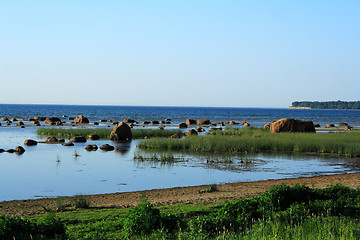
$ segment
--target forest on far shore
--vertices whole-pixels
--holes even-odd
[[[315,109],[360,109],[360,101],[343,101],[337,100],[339,101],[329,101],[323,102],[313,101],[298,101],[292,102],[292,107],[296,107],[294,108],[301,107]]]

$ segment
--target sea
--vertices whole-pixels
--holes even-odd
[[[172,119],[172,123],[177,124],[184,121],[189,118],[194,119],[204,118],[208,119],[212,122],[229,121],[238,121],[236,122],[246,121],[253,126],[262,126],[269,122],[282,118],[290,118],[308,120],[312,121],[317,124],[323,125],[328,123],[337,124],[344,121],[352,126],[360,126],[360,110],[323,110],[301,109],[275,108],[239,108],[217,107],[189,107],[133,106],[105,106],[71,105],[36,105],[14,104],[0,104],[0,117],[13,117],[21,119],[29,119],[35,116],[56,117],[60,117],[64,115],[74,117],[81,114],[88,118],[92,122],[102,119],[121,121],[125,118],[132,118],[139,122],[155,120]]]
[[[36,116],[51,117],[58,117],[65,121],[70,117],[75,117],[80,114],[91,120],[88,127],[112,127],[98,120],[106,120],[121,121],[125,118],[130,118],[140,122],[158,120],[171,119],[172,128],[177,128],[177,124],[183,122],[187,119],[197,119],[204,118],[208,119],[213,123],[224,121],[247,122],[253,126],[261,127],[267,123],[282,118],[289,118],[310,120],[323,126],[329,123],[336,125],[341,122],[347,123],[355,128],[360,128],[360,110],[320,110],[273,108],[239,108],[185,107],[115,106],[48,105],[6,104],[0,104],[0,117],[16,118],[25,122],[26,128],[15,127],[15,122],[8,127],[4,121],[0,120],[0,149],[8,149],[23,146],[27,152],[20,155],[4,152],[0,154],[0,201],[5,201],[56,197],[61,196],[66,196],[138,191],[155,189],[266,180],[356,172],[360,171],[356,159],[334,158],[330,156],[298,155],[288,154],[204,155],[185,153],[168,153],[146,152],[138,148],[139,140],[124,143],[107,140],[89,141],[85,143],[77,143],[71,147],[66,147],[59,144],[39,144],[35,146],[24,146],[24,139],[33,139],[42,142],[46,136],[36,134],[38,127],[32,126],[28,120]],[[163,154],[169,154],[174,157],[174,161],[165,163],[158,161],[146,160],[140,161],[135,156],[139,155],[151,157],[155,155],[159,157]],[[87,152],[84,147],[88,144],[109,144],[115,146],[115,151],[106,152],[101,150]],[[97,126],[92,122],[101,122]],[[43,124],[39,127],[50,127]],[[237,127],[243,127],[240,123]]]

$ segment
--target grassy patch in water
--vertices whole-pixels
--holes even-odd
[[[200,136],[189,136],[183,139],[151,139],[141,142],[138,146],[143,149],[164,150],[194,152],[225,153],[233,153],[282,152],[309,153],[327,153],[346,156],[347,157],[356,157],[360,156],[360,132],[315,133],[272,133],[268,130],[259,128],[239,129],[228,128],[222,131],[214,131],[208,135]]]
[[[90,128],[76,128],[72,129],[66,128],[40,128],[37,130],[37,134],[41,135],[61,137],[65,137],[82,136],[86,137],[90,134],[95,134],[99,135],[101,139],[109,139],[112,129]],[[146,137],[169,137],[174,134],[182,135],[182,131],[177,129],[173,130],[145,129],[132,129],[133,139],[142,139]]]

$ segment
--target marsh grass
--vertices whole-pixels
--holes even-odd
[[[82,136],[86,137],[90,134],[95,134],[99,135],[101,139],[109,139],[112,129],[89,128],[68,129],[66,128],[40,128],[37,130],[37,134],[42,135],[62,137]],[[175,134],[182,135],[182,131],[177,129],[173,130],[169,130],[165,129],[166,130],[152,129],[132,129],[132,133],[133,139],[142,139],[146,137],[148,138],[155,137],[169,137]]]
[[[134,160],[142,161],[146,161],[163,162],[171,162],[171,163],[175,161],[176,160],[174,156],[175,155],[163,153],[162,154],[158,154],[154,153],[149,155],[150,154],[146,154],[134,153]]]
[[[315,133],[280,133],[276,134],[264,129],[256,128],[238,129],[228,128],[222,131],[215,131],[208,135],[202,136],[189,136],[183,139],[150,139],[139,144],[139,147],[145,149],[197,152],[222,153],[247,153],[270,152],[315,153],[322,153],[340,155],[348,157],[356,157],[360,156],[360,132]]]

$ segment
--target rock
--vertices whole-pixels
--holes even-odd
[[[159,125],[158,130],[164,130],[164,126],[160,126]]]
[[[92,123],[95,125],[99,125],[99,123],[97,122]]]
[[[195,130],[198,132],[206,132],[204,131],[206,130],[201,127],[197,127]]]
[[[153,122],[152,120],[152,124],[156,125],[159,124],[159,121],[154,120]]]
[[[329,128],[335,127],[335,125],[333,124],[327,124],[326,127]]]
[[[8,124],[11,124],[13,122],[9,120],[6,120],[7,125]]]
[[[186,119],[186,124],[189,125],[195,125],[196,124],[196,120],[192,119]]]
[[[128,118],[123,119],[123,122],[126,123],[135,123],[136,121],[132,119]]]
[[[234,121],[231,121],[230,120],[229,125],[235,125],[240,124]]]
[[[89,134],[88,137],[89,140],[99,140],[100,138],[100,136],[96,134]]]
[[[218,125],[221,126],[225,126],[225,123],[223,122],[219,122]]]
[[[352,128],[351,126],[345,126],[345,128],[344,129],[348,131],[353,129]]]
[[[23,126],[20,126],[20,128],[25,128],[24,124]]]
[[[30,122],[32,123],[30,124],[35,124],[33,125],[39,124],[39,121],[35,120]]]
[[[62,115],[63,119],[64,118],[68,117],[66,115]]]
[[[0,126],[3,126],[1,124],[0,122]]]
[[[110,139],[113,140],[131,140],[132,138],[132,134],[131,129],[126,123],[122,122],[116,125],[115,125],[110,135]]]
[[[65,141],[65,139],[61,138],[63,139],[58,139],[59,144],[60,143],[64,143]]]
[[[178,134],[174,134],[170,137],[173,138],[177,139],[182,137]]]
[[[98,146],[94,144],[92,145],[93,149],[91,150],[96,151],[98,148]]]
[[[57,123],[56,121],[56,126],[62,126],[64,124],[60,121],[58,121]]]
[[[100,149],[106,151],[110,151],[114,150],[114,147],[108,144],[103,144],[105,145],[100,146]]]
[[[107,120],[106,119],[103,119],[99,120],[99,122],[107,122]]]
[[[245,122],[243,126],[246,127],[250,127],[251,125],[250,124],[246,122],[246,124]]]
[[[44,123],[51,125],[55,124],[57,122],[61,122],[61,120],[59,118],[55,117],[47,117],[44,121]]]
[[[38,116],[34,117],[34,120],[37,121],[45,121],[46,119],[46,117],[41,117]]]
[[[0,153],[2,153],[6,151],[4,149],[0,149]]]
[[[198,135],[197,131],[195,129],[191,129],[184,132],[185,137],[186,136],[194,135]]]
[[[10,120],[6,117],[1,117],[0,120],[5,121],[7,121]]]
[[[318,128],[319,126],[320,128],[320,124],[314,124],[314,127]]]
[[[10,121],[14,122],[15,121],[19,121],[15,118],[10,118]]]
[[[172,119],[168,118],[163,119],[166,121],[172,121]]]
[[[4,152],[13,153],[16,151],[13,149],[9,149]]]
[[[265,129],[270,129],[271,123],[267,123],[262,127]]]
[[[247,121],[242,121],[241,123],[243,126],[246,122]]]
[[[45,138],[45,141],[48,142],[53,143],[54,142],[58,142],[58,139],[54,136],[49,136]]]
[[[17,146],[14,150],[15,152],[19,154],[23,154],[26,150],[21,146]]]
[[[338,124],[339,128],[340,126],[343,127],[350,126],[346,123],[342,122]]]
[[[146,121],[145,122],[144,120],[143,125],[147,125],[151,123],[152,122]]]
[[[116,125],[120,122],[117,121],[114,121],[110,124],[112,125]]]
[[[37,145],[37,141],[31,139],[27,139],[24,141],[24,145],[27,146],[33,146]]]
[[[85,150],[90,151],[94,150],[93,149],[93,145],[87,145],[85,148]]]
[[[275,133],[282,132],[315,132],[315,129],[312,121],[306,121],[294,119],[284,118],[276,121],[272,122],[270,127],[270,131]]]
[[[78,115],[74,120],[75,123],[86,124],[90,123],[89,122],[89,120],[85,117],[82,115]]]
[[[68,140],[71,142],[86,142],[87,141],[85,137],[83,136],[76,136],[72,137]]]
[[[188,127],[186,123],[181,123],[177,126],[179,126],[179,128],[187,128]]]
[[[69,117],[68,120],[72,120],[71,121],[75,119],[74,117]]]
[[[159,121],[159,124],[165,124],[165,121]]]
[[[71,142],[67,142],[62,144],[64,146],[73,146],[75,145]]]
[[[24,126],[24,124],[21,120],[20,122],[18,122],[17,121],[16,126]]]
[[[197,125],[210,125],[211,124],[210,120],[206,119],[198,119],[197,121]]]

